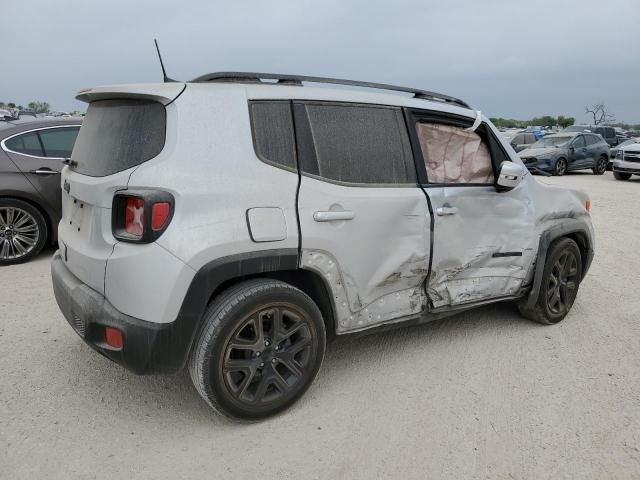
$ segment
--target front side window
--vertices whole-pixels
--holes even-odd
[[[490,150],[479,134],[460,127],[435,123],[421,122],[416,125],[418,138],[424,159],[429,183],[456,184],[493,184],[494,175]]]
[[[575,148],[581,148],[586,146],[584,138],[582,135],[577,137],[576,138],[571,145]]]
[[[5,145],[7,149],[17,153],[35,156],[44,156],[41,144],[39,140],[37,132],[31,132],[15,136],[5,141]]]
[[[525,138],[524,134],[523,134],[515,136],[511,143],[514,145],[520,145],[525,143]]]
[[[49,129],[39,131],[40,138],[46,155],[47,157],[62,158],[69,158],[71,155],[75,141],[79,131],[79,127],[67,127],[63,128]]]
[[[300,168],[303,172],[330,180],[358,184],[417,184],[416,174],[408,135],[401,110],[396,108],[361,105],[302,103],[295,103],[296,129],[299,141]]]

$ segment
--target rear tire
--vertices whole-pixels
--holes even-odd
[[[44,246],[48,237],[48,229],[46,220],[37,208],[22,200],[10,198],[1,198],[0,203],[0,265],[12,265],[26,262],[38,255]]]
[[[618,180],[628,180],[630,179],[632,175],[629,173],[627,173],[615,171],[613,173],[615,179]]]
[[[315,379],[324,357],[326,342],[326,333],[321,313],[314,301],[299,289],[281,281],[269,279],[255,279],[238,284],[225,291],[214,300],[204,314],[203,326],[190,357],[189,370],[193,382],[199,394],[216,411],[230,417],[248,420],[262,419],[281,412],[299,399]]]
[[[560,158],[556,160],[553,171],[553,175],[558,176],[562,176],[566,173],[567,169],[567,163],[566,159],[562,158]]]
[[[524,317],[542,324],[549,325],[555,324],[563,320],[570,310],[575,300],[582,275],[582,263],[581,254],[576,242],[569,238],[562,238],[551,245],[544,267],[542,281],[536,302],[532,307],[527,306],[528,295],[519,301],[518,306],[520,313]]]
[[[602,156],[598,158],[598,159],[592,170],[595,175],[603,175],[607,170],[608,163],[608,159],[604,156]]]

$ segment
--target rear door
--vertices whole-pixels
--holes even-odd
[[[323,102],[294,102],[294,108],[299,164],[301,175],[298,204],[301,239],[301,267],[319,272],[330,287],[338,315],[337,325],[338,331],[356,330],[421,313],[425,306],[424,282],[428,270],[430,234],[428,205],[424,194],[417,184],[415,168],[402,110],[398,108],[370,105]]]
[[[466,130],[474,121],[466,117],[444,114],[440,112],[413,111],[408,118],[420,180],[430,200],[434,214],[432,264],[427,282],[427,295],[434,309],[456,307],[517,294],[531,264],[536,240],[532,207],[528,192],[522,185],[508,192],[496,192],[494,180],[502,161],[511,161],[497,138],[497,133],[484,123],[474,132]]]
[[[5,151],[16,165],[27,177],[29,181],[45,200],[53,210],[59,214],[61,209],[60,174],[63,166],[62,160],[70,157],[80,126],[76,125],[59,126],[42,128],[17,134],[7,139],[3,143]]]

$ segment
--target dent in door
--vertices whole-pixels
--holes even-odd
[[[356,300],[361,307],[357,309],[350,308],[348,290],[355,291],[355,285],[349,273],[341,270],[334,257],[325,251],[302,249],[302,268],[315,271],[323,276],[331,291],[337,318],[337,333],[363,329],[374,325],[392,321],[396,319],[421,313],[425,309],[426,299],[422,283],[427,274],[427,256],[418,257],[412,256],[401,261],[402,252],[390,253],[390,257],[381,263],[378,277],[383,279],[377,285],[380,296],[364,306],[360,297],[356,292]],[[382,293],[390,285],[400,290],[390,293]],[[393,272],[388,273],[391,265],[397,265]]]

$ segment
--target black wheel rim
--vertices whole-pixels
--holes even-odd
[[[601,174],[605,172],[606,170],[607,164],[607,160],[603,157],[601,157],[598,162],[597,167],[597,172]]]
[[[575,254],[570,251],[564,251],[558,258],[551,270],[547,291],[547,305],[552,314],[562,314],[568,311],[572,304],[578,285],[578,260]]]
[[[222,374],[228,392],[236,402],[254,407],[274,403],[287,397],[305,382],[311,368],[314,340],[314,332],[310,320],[304,312],[292,304],[273,304],[254,311],[243,320],[227,342],[221,364]]]
[[[566,164],[564,160],[562,159],[561,159],[557,161],[556,167],[556,171],[558,175],[562,175],[565,173],[566,169]]]
[[[29,254],[37,245],[40,234],[40,230],[34,216],[19,207],[9,207],[0,207],[0,260],[17,260]]]

